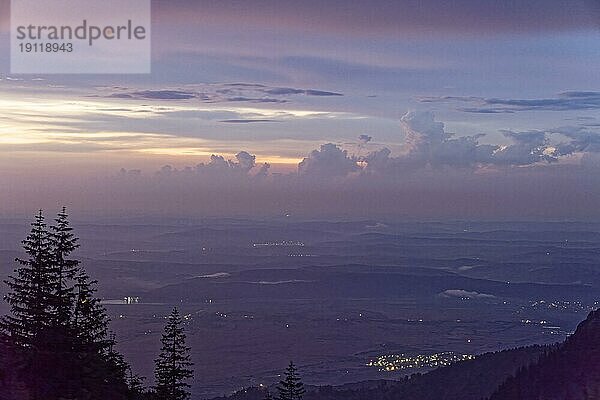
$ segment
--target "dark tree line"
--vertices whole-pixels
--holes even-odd
[[[79,246],[77,237],[73,233],[64,207],[49,228],[41,211],[36,216],[29,233],[22,243],[26,257],[17,259],[17,268],[5,283],[9,287],[5,299],[10,307],[10,313],[0,319],[0,399],[23,400],[130,400],[145,399],[168,400],[187,400],[190,396],[188,380],[193,375],[188,348],[185,344],[185,336],[178,310],[174,309],[169,319],[162,338],[163,347],[156,363],[156,386],[150,390],[143,389],[142,378],[134,374],[129,365],[115,347],[115,336],[109,330],[109,318],[96,293],[97,282],[89,277],[80,262],[71,256]]]

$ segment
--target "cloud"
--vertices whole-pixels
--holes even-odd
[[[440,166],[444,165],[457,166],[471,166],[477,163],[484,163],[489,161],[493,153],[494,146],[480,145],[478,141],[479,136],[473,136],[453,138],[453,134],[445,132],[443,123],[435,121],[433,113],[429,112],[408,112],[401,119],[406,134],[405,147],[407,152],[404,159],[418,165],[425,165]]]
[[[460,167],[433,168],[419,161],[418,166],[410,165],[414,160],[403,154],[393,155],[390,149],[384,148],[372,151],[368,162],[334,144],[328,143],[310,153],[298,166],[298,172],[271,172],[268,164],[257,163],[255,154],[243,150],[232,157],[213,154],[209,160],[190,167],[166,166],[153,174],[134,169],[124,169],[110,178],[102,179],[77,171],[40,171],[31,177],[27,185],[19,187],[9,175],[0,175],[0,185],[19,188],[6,195],[0,209],[26,211],[41,207],[45,208],[66,202],[78,210],[95,214],[129,212],[179,216],[235,215],[254,216],[292,215],[310,218],[318,216],[390,217],[469,218],[488,217],[597,218],[600,199],[600,163],[597,157],[584,163],[536,163],[527,168],[512,168],[517,156],[497,162],[496,168]],[[543,135],[531,132],[513,146],[539,146]],[[574,147],[586,148],[596,140],[581,134]],[[434,121],[431,134],[439,135],[439,128]],[[472,294],[461,292],[459,297]]]
[[[226,278],[230,277],[231,275],[230,273],[224,272],[220,272],[211,274],[196,276],[195,278],[215,279]]]
[[[250,282],[246,282],[251,284],[268,285],[284,285],[288,284],[309,283],[313,283],[313,281],[307,280],[300,280],[297,279],[293,280],[273,281],[266,281]]]
[[[250,155],[247,151],[242,151],[236,155],[237,163],[229,163],[234,168],[241,168],[242,170],[247,172],[251,170],[256,164],[255,159],[256,161],[256,155]]]
[[[123,168],[121,168],[119,172],[119,175],[122,177],[139,177],[142,175],[142,171],[139,169],[130,169],[130,170]]]
[[[400,119],[405,135],[405,142],[398,155],[394,156],[391,150],[386,147],[374,150],[364,155],[350,154],[339,146],[331,143],[322,145],[320,149],[312,152],[298,166],[299,176],[310,176],[325,179],[362,175],[373,176],[391,176],[425,168],[440,169],[444,168],[475,169],[483,167],[515,167],[541,165],[558,162],[561,157],[583,152],[592,153],[600,153],[600,134],[581,128],[561,128],[545,131],[536,130],[526,131],[501,131],[512,143],[505,145],[483,144],[478,141],[485,135],[465,136],[458,137],[454,134],[445,131],[444,124],[436,120],[432,112],[408,112]],[[558,132],[571,140],[552,144],[549,138]],[[359,138],[359,148],[363,148],[372,138],[362,134]]]
[[[115,90],[114,92],[103,96],[109,98],[149,100],[187,100],[196,99],[203,102],[210,103],[239,102],[262,103],[288,103],[290,96],[298,95],[328,97],[332,97],[343,96],[343,94],[329,91],[310,89],[301,89],[285,87],[272,87],[260,84],[244,83],[236,83],[232,84],[220,84],[186,85],[187,88],[134,90],[118,87],[108,88]]]
[[[268,163],[262,163],[258,169],[258,170],[254,176],[255,179],[264,179],[268,177],[270,168],[270,164]]]
[[[308,89],[310,90],[305,90],[304,94],[311,96],[343,96],[343,94],[334,92],[323,91],[319,90],[314,90]]]
[[[600,153],[600,134],[599,134],[588,129],[592,126],[575,127],[564,127],[553,130],[553,132],[559,133],[572,140],[568,142],[562,142],[556,146],[557,155],[569,155],[577,152],[590,153]]]
[[[474,106],[464,107],[463,106],[456,108],[461,111],[472,113],[513,113],[523,111],[562,111],[585,110],[595,110],[600,109],[600,92],[594,91],[570,91],[561,93],[555,98],[523,99],[510,99],[452,96],[428,97],[424,97],[417,99],[423,103],[443,102],[466,103],[470,103]]]
[[[329,143],[321,146],[319,150],[314,150],[298,164],[298,175],[305,177],[309,177],[321,179],[326,179],[340,177],[345,177],[351,173],[359,170],[355,160],[349,156],[347,151],[340,148],[336,144]]]
[[[265,97],[259,98],[254,98],[248,97],[239,96],[235,97],[231,97],[225,98],[221,101],[226,102],[240,102],[263,103],[278,103],[280,104],[288,102],[288,100],[278,99]]]
[[[270,119],[231,119],[227,120],[222,120],[218,122],[225,123],[239,123],[243,124],[248,123],[259,123],[274,122],[278,122],[278,121]]]
[[[182,169],[175,168],[170,165],[166,165],[156,172],[157,176],[163,178],[171,178],[169,177],[206,179],[215,183],[213,179],[225,179],[221,183],[228,182],[232,179],[243,180],[250,177],[258,179],[267,174],[269,168],[269,164],[263,164],[254,171],[256,164],[256,156],[245,151],[241,151],[235,155],[235,160],[229,160],[221,155],[211,155],[208,163],[200,163],[193,167],[186,167]],[[256,172],[256,175],[250,175],[251,172]]]
[[[343,96],[343,94],[334,92],[325,91],[309,89],[305,90],[301,89],[287,88],[283,88],[280,87],[276,88],[264,89],[265,93],[273,95],[285,95],[302,94],[310,96]]]
[[[196,98],[197,94],[190,92],[181,91],[177,90],[146,90],[132,93],[132,97],[144,99],[172,100],[183,100]]]
[[[361,140],[367,144],[356,154],[336,143],[327,143],[312,151],[298,164],[296,171],[280,170],[273,172],[269,164],[257,163],[257,156],[249,151],[241,151],[233,156],[214,154],[206,161],[187,167],[167,165],[157,171],[140,171],[137,167],[125,169],[106,180],[79,175],[79,171],[55,171],[51,176],[61,176],[62,184],[33,174],[29,186],[44,194],[24,203],[19,200],[25,196],[22,192],[9,193],[3,209],[14,209],[46,207],[46,202],[70,199],[77,207],[87,211],[106,210],[132,210],[156,213],[219,215],[283,215],[289,212],[312,216],[323,215],[387,216],[391,215],[468,217],[487,216],[558,216],[597,215],[597,204],[600,199],[600,157],[600,136],[588,127],[565,127],[542,131],[502,131],[510,143],[506,145],[481,144],[481,136],[460,136],[446,131],[444,125],[429,112],[409,112],[402,117],[398,135],[404,134],[406,140],[404,146],[395,151],[373,142],[368,134]],[[15,186],[9,175],[0,177],[0,185]],[[586,156],[572,158],[563,164],[562,158],[580,153]]]
[[[371,142],[372,138],[371,136],[364,134],[360,134],[358,138],[360,143],[363,144],[363,145],[368,143]]]
[[[481,293],[474,291],[470,291],[459,289],[451,289],[443,291],[439,295],[440,297],[449,298],[472,299],[492,299],[496,298],[494,295]]]
[[[389,227],[389,225],[379,222],[378,222],[373,225],[366,225],[365,228],[371,230],[381,230],[388,229]]]
[[[558,157],[554,153],[554,148],[549,145],[549,141],[547,137],[547,133],[543,131],[529,131],[523,132],[503,131],[504,135],[512,140],[515,144],[499,147],[493,154],[493,160],[495,164],[504,165],[515,165],[519,166],[526,165],[530,165],[542,161],[551,162],[558,161]]]
[[[492,145],[480,144],[478,140],[481,136],[469,136],[454,138],[453,134],[445,132],[443,123],[436,121],[432,112],[409,112],[400,119],[405,133],[405,141],[401,155],[392,158],[390,149],[385,148],[371,152],[360,160],[366,164],[365,171],[369,173],[379,173],[383,172],[396,173],[405,170],[429,166],[437,168],[446,166],[457,167],[472,167],[476,165],[494,163],[494,152],[499,147]]]
[[[504,136],[511,140],[512,144],[504,145],[482,144],[478,142],[483,135],[457,137],[453,134],[445,132],[443,124],[434,120],[433,114],[429,112],[410,112],[401,118],[406,134],[406,142],[403,155],[395,158],[390,156],[391,152],[385,149],[374,152],[364,157],[368,165],[373,165],[376,169],[397,165],[405,168],[419,166],[444,167],[442,166],[461,167],[492,166],[526,166],[559,161],[559,157],[581,152],[600,152],[600,134],[581,128],[560,128],[549,130],[512,131],[508,130],[501,131]],[[549,137],[555,133],[559,133],[571,139],[570,141],[552,144]]]

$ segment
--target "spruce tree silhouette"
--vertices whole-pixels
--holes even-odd
[[[74,285],[73,284],[79,271],[79,261],[69,258],[72,252],[79,247],[78,240],[73,233],[73,229],[70,225],[68,215],[64,206],[57,216],[54,225],[50,226],[53,254],[56,271],[58,273],[57,282],[57,311],[59,324],[65,326],[69,326],[71,310],[75,301]]]
[[[5,281],[10,291],[4,296],[10,307],[10,315],[4,316],[1,325],[3,329],[10,337],[12,342],[20,346],[31,347],[35,345],[36,341],[45,330],[57,324],[56,296],[56,289],[58,285],[58,277],[53,261],[52,242],[50,234],[47,229],[43,214],[40,210],[31,226],[31,231],[23,242],[23,248],[28,257],[27,259],[16,259],[19,266],[11,276]]]
[[[104,308],[95,294],[97,281],[91,279],[83,269],[80,269],[75,278],[75,302],[72,312],[72,330],[78,340],[79,346],[87,347],[87,351],[105,352],[111,344],[108,334],[108,327],[109,319]]]
[[[0,320],[2,331],[2,342],[14,354],[16,370],[10,372],[16,377],[12,387],[4,388],[0,391],[15,391],[20,393],[17,398],[33,400],[75,399],[80,400],[129,399],[139,392],[139,386],[129,388],[127,375],[129,367],[114,347],[115,339],[107,337],[109,319],[104,308],[95,296],[95,281],[90,280],[78,261],[70,258],[71,254],[78,246],[77,239],[73,234],[64,207],[55,220],[56,224],[48,230],[41,210],[36,216],[31,231],[23,242],[23,247],[28,257],[24,259],[17,259],[18,265],[14,273],[6,282],[9,290],[5,297],[11,312]]]
[[[184,324],[177,308],[175,307],[168,318],[168,321],[161,339],[162,347],[159,356],[155,361],[155,371],[156,383],[155,390],[159,400],[184,400],[190,397],[188,380],[193,377],[193,371],[191,368],[193,364],[190,360],[190,348],[185,346],[186,336],[182,324]]]
[[[299,377],[298,371],[293,362],[290,362],[289,366],[286,368],[285,375],[284,379],[280,381],[278,386],[276,388],[278,392],[277,400],[298,400],[302,399],[303,395],[305,394],[305,390],[300,376]]]

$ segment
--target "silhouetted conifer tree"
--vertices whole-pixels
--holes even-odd
[[[278,400],[300,400],[305,393],[305,389],[297,370],[292,361],[286,369],[284,379],[280,381],[279,385],[277,387],[278,394],[276,398]]]
[[[80,269],[75,279],[76,281],[74,288],[75,300],[72,317],[72,328],[79,343],[83,346],[87,346],[88,350],[93,350],[99,352],[104,352],[111,344],[107,336],[109,319],[104,308],[99,299],[95,297],[97,281],[91,280],[84,270]]]
[[[140,390],[139,380],[128,379],[129,366],[115,349],[114,336],[107,337],[109,319],[104,308],[95,296],[96,281],[91,280],[79,265],[79,261],[70,258],[71,253],[77,248],[77,238],[73,235],[65,208],[57,216],[55,225],[48,231],[41,211],[36,217],[31,230],[23,244],[27,259],[17,259],[19,266],[6,282],[10,290],[5,297],[10,306],[10,314],[0,321],[5,334],[3,338],[9,348],[14,348],[16,357],[20,358],[17,374],[22,381],[20,390],[28,394],[25,398],[36,400],[75,399],[79,400],[140,399],[134,395]]]
[[[163,400],[184,400],[190,398],[189,385],[186,381],[193,377],[192,363],[189,354],[190,348],[185,345],[186,336],[182,324],[182,319],[177,308],[174,308],[168,319],[168,321],[161,339],[162,345],[160,355],[155,361],[155,370],[156,384],[155,388],[158,399]]]
[[[20,346],[29,347],[33,345],[37,337],[44,330],[56,325],[57,321],[56,296],[57,278],[56,270],[53,261],[52,240],[45,223],[41,209],[33,222],[31,231],[23,242],[23,247],[28,257],[27,259],[16,259],[19,265],[14,274],[5,282],[10,288],[4,299],[9,303],[11,313],[2,319],[3,330],[9,335],[14,343]]]
[[[55,219],[55,224],[50,228],[52,249],[56,271],[58,275],[57,280],[57,306],[58,320],[59,324],[65,326],[69,325],[71,312],[75,302],[74,283],[78,274],[80,261],[70,258],[71,253],[79,247],[78,238],[73,234],[65,207],[64,206]]]
[[[127,383],[127,378],[128,372],[130,368],[122,355],[115,349],[116,341],[116,336],[112,332],[107,339],[106,344],[107,346],[104,353],[104,357],[109,367],[109,371],[113,379],[119,381],[123,383]]]
[[[129,389],[129,393],[128,398],[132,400],[145,399],[146,390],[143,384],[144,378],[134,373],[133,372],[131,366],[128,366],[127,373],[127,385]]]

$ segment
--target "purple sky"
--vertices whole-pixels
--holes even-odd
[[[0,81],[0,156],[1,214],[30,213],[38,207],[53,208],[64,202],[82,213],[117,213],[122,212],[209,215],[281,215],[407,216],[441,218],[597,218],[600,187],[595,177],[600,170],[600,7],[596,1],[306,1],[154,1],[153,6],[153,73],[149,75],[59,75],[49,76],[11,75],[8,70],[8,0],[0,0]]]

